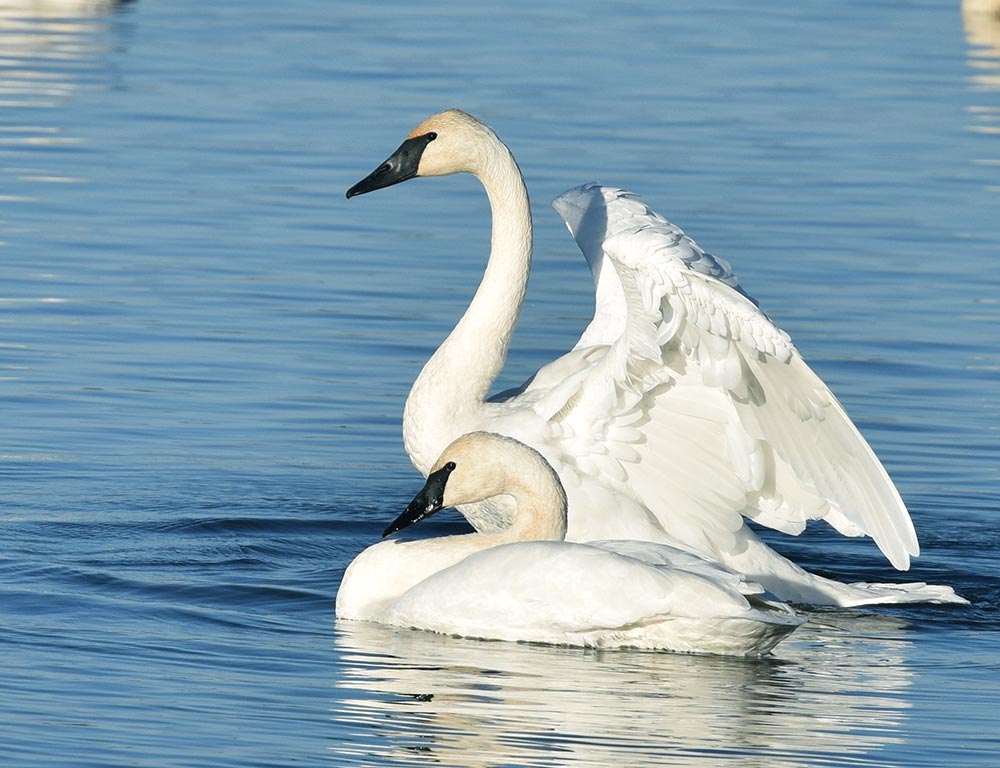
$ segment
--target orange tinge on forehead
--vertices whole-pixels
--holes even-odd
[[[432,126],[433,118],[424,121],[415,128],[408,134],[407,139],[411,139],[416,137],[425,135],[432,130]]]

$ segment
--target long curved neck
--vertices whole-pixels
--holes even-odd
[[[510,526],[497,531],[466,534],[471,546],[479,546],[483,549],[508,543],[528,541],[564,541],[567,528],[567,499],[562,486],[553,470],[540,457],[518,467],[516,472],[508,472],[502,492],[513,500],[514,516]],[[480,467],[483,474],[488,473],[488,468]]]
[[[487,392],[502,367],[523,301],[529,275],[532,246],[532,227],[528,194],[520,171],[508,148],[494,137],[483,149],[483,161],[475,174],[486,190],[492,211],[491,253],[484,276],[474,297],[460,321],[422,370],[410,392],[404,411],[403,428],[406,449],[414,465],[426,475],[435,459],[454,438],[482,425],[478,421]]]
[[[477,534],[496,536],[502,543],[518,541],[564,540],[566,532],[567,504],[565,495],[560,485],[556,482],[534,483],[529,487],[524,486],[508,490],[514,499],[516,509],[514,520],[508,528],[494,534]]]

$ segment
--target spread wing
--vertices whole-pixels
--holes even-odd
[[[572,498],[573,475],[601,477],[608,488],[645,512],[651,524],[703,552],[739,548],[743,517],[794,535],[802,531],[809,520],[823,519],[846,536],[870,535],[896,568],[906,569],[919,547],[907,510],[884,468],[830,390],[806,364],[790,340],[742,290],[727,263],[702,251],[695,242],[628,192],[590,184],[568,191],[554,203],[583,251],[594,274],[597,291],[595,317],[572,352],[542,369],[507,405],[503,431],[536,445],[557,468]],[[601,514],[573,498],[569,522]],[[515,401],[533,414],[531,435],[521,428]],[[616,534],[595,524],[595,533]]]

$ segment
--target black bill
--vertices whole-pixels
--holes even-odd
[[[349,189],[346,194],[347,198],[384,188],[407,180],[416,176],[419,165],[420,159],[427,145],[436,138],[436,134],[432,132],[424,135],[406,139],[388,159],[370,174]]]
[[[402,530],[430,516],[443,508],[443,497],[446,484],[449,476],[455,467],[454,462],[449,462],[440,469],[430,474],[421,490],[409,504],[401,515],[387,527],[382,534],[383,538]]]

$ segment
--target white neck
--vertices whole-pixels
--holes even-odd
[[[500,495],[506,495],[513,501],[514,513],[512,521],[506,529],[494,532],[472,534],[492,546],[504,542],[546,540],[563,540],[566,532],[567,502],[565,491],[555,471],[541,454],[524,444],[511,438],[488,432],[472,432],[462,436],[449,446],[439,461],[451,461],[454,467],[445,486],[444,502],[448,505],[479,502]]]
[[[492,210],[491,254],[484,276],[472,301],[460,321],[422,370],[409,394],[404,411],[403,428],[404,445],[413,463],[425,476],[442,450],[457,436],[482,426],[479,420],[483,403],[491,385],[502,367],[523,301],[530,269],[532,230],[529,200],[521,173],[511,153],[499,139],[490,136],[482,149],[484,160],[475,174],[485,188]]]
[[[524,482],[515,482],[507,485],[504,492],[513,498],[515,509],[514,518],[509,527],[498,531],[473,533],[456,536],[454,540],[461,540],[463,544],[476,550],[485,549],[507,543],[530,541],[564,541],[566,532],[567,508],[566,496],[553,474],[553,479],[541,478],[537,475]]]
[[[547,540],[561,541],[565,539],[567,511],[565,494],[557,482],[538,483],[536,479],[530,486],[522,485],[512,488],[508,487],[508,492],[513,496],[516,508],[514,520],[508,528],[495,534],[477,534],[497,536],[505,542]]]

